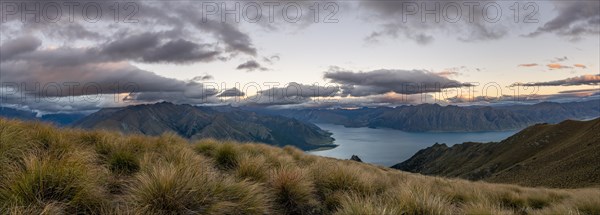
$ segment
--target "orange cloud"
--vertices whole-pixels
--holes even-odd
[[[461,74],[461,73],[454,71],[444,71],[436,73],[441,76],[447,77],[450,76],[457,76]]]
[[[531,63],[527,64],[523,64],[517,65],[520,67],[531,67],[538,66],[538,64],[536,63]]]
[[[575,67],[586,69],[587,67],[583,64],[574,64]]]
[[[559,64],[560,63],[550,63],[552,64],[547,64],[547,67],[551,69],[563,69],[572,68],[572,67]]]

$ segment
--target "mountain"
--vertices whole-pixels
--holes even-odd
[[[49,114],[42,115],[41,117],[38,117],[36,112],[20,110],[12,108],[4,107],[0,107],[0,117],[11,119],[15,119],[31,121],[40,121],[49,122],[61,126],[65,126],[70,124],[84,117],[84,114],[69,114],[65,113]]]
[[[518,133],[500,142],[484,143],[467,143],[459,144],[449,147],[444,144],[437,144],[417,152],[413,157],[392,167],[400,170],[438,176],[457,177],[473,180],[483,180],[491,182],[518,184],[528,186],[540,186],[564,188],[574,188],[600,185],[600,118],[589,121],[575,121],[569,120],[556,124],[539,124],[529,127]]]
[[[450,105],[446,106],[441,106],[437,104],[426,104],[394,107],[396,108],[386,107],[351,109],[291,109],[287,110],[251,109],[259,112],[290,117],[309,122],[318,123],[326,123],[343,125],[347,127],[369,127],[374,128],[383,127],[412,132],[441,131],[447,132],[512,130],[521,129],[537,123],[556,123],[567,119],[582,120],[600,117],[600,100],[591,100],[593,101],[563,103],[545,102],[532,105],[516,105],[492,107],[488,106],[472,106],[462,107]]]
[[[185,138],[192,139],[212,138],[221,139],[230,139],[245,142],[261,142],[279,146],[292,145],[306,150],[324,147],[333,147],[331,133],[322,130],[313,124],[280,116],[270,116],[242,110],[235,108],[223,108],[197,107],[189,105],[176,105],[171,103],[163,102],[154,104],[132,106],[121,108],[105,108],[74,123],[73,127],[88,129],[99,129],[116,130],[125,133],[133,133],[151,135],[159,135],[165,132],[174,132]]]

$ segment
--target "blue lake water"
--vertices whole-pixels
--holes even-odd
[[[418,151],[437,143],[445,143],[450,146],[456,144],[470,141],[475,142],[490,142],[503,140],[519,131],[479,132],[425,132],[421,133],[405,132],[398,130],[377,128],[379,129],[363,128],[347,128],[341,125],[325,124],[316,124],[321,128],[333,132],[332,136],[336,139],[334,143],[340,146],[333,149],[320,151],[311,151],[310,154],[341,159],[349,159],[353,154],[359,156],[363,162],[371,163],[386,166],[390,166],[408,159]]]

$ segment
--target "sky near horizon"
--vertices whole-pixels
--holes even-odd
[[[600,98],[600,1],[360,1],[134,1],[130,3],[114,1],[31,1],[27,3],[9,1],[0,3],[0,74],[3,106],[46,112],[92,111],[99,108],[162,101],[203,105],[231,104],[282,107],[350,107],[431,103],[468,105],[511,102],[572,101]],[[70,4],[74,4],[72,14],[68,14]],[[99,18],[94,11],[101,11],[103,16]],[[224,15],[223,7],[230,11]]]

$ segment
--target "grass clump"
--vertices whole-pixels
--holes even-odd
[[[134,183],[130,186],[128,194],[130,202],[135,211],[141,213],[164,214],[170,213],[175,214],[192,213],[194,212],[199,213],[206,210],[213,187],[211,175],[185,168],[168,164],[163,164],[151,167],[137,175]]]
[[[234,143],[224,143],[215,149],[214,153],[214,157],[213,157],[219,167],[223,169],[232,169],[236,167],[237,167],[240,158],[240,154],[233,144]]]
[[[15,166],[13,170],[7,174],[11,175],[0,186],[0,200],[5,203],[17,208],[20,207],[30,207],[30,209],[41,209],[46,208],[50,205],[64,205],[66,211],[93,211],[100,206],[105,198],[99,186],[103,177],[103,171],[77,160],[82,157],[67,157],[57,160],[42,157],[28,156],[22,162],[20,166]]]
[[[246,155],[241,158],[235,171],[235,176],[242,179],[246,179],[259,182],[265,182],[268,178],[269,171],[269,167],[265,160],[263,156],[254,156]]]
[[[395,205],[389,204],[383,200],[377,197],[370,196],[364,197],[357,195],[345,195],[340,202],[340,207],[338,207],[334,214],[339,215],[357,215],[372,214],[389,215],[402,214]]]
[[[269,182],[273,189],[276,202],[281,206],[286,214],[307,214],[318,209],[315,196],[315,189],[313,184],[306,171],[298,168],[286,167],[288,168],[280,168],[271,172],[271,178]]]
[[[120,174],[129,175],[138,171],[140,168],[139,162],[137,158],[133,153],[125,151],[119,151],[110,155],[108,161],[110,169],[113,173]]]

